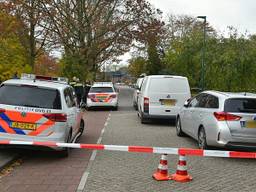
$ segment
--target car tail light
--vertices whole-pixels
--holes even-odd
[[[236,115],[230,114],[226,112],[214,112],[214,114],[215,118],[219,121],[239,121],[242,117]]]
[[[51,114],[44,114],[43,116],[52,121],[57,122],[66,122],[67,120],[67,115],[63,113],[53,113]]]
[[[118,96],[114,94],[109,96],[111,97],[109,98],[116,98]]]
[[[0,107],[0,113],[4,113],[6,110],[5,109],[1,109]]]
[[[144,111],[145,113],[149,113],[149,98],[148,97],[144,97]]]

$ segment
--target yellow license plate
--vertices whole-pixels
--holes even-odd
[[[105,96],[98,96],[97,99],[104,100],[108,97]]]
[[[256,121],[246,121],[245,126],[247,128],[256,128]]]
[[[176,100],[170,99],[166,100],[168,99],[164,100],[161,101],[162,105],[170,106],[174,106],[176,104]]]
[[[27,130],[36,130],[37,127],[36,124],[26,123],[16,122],[12,122],[11,125],[12,128],[15,128]]]

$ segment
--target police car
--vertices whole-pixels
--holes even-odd
[[[3,82],[0,87],[0,140],[38,141],[39,142],[74,142],[83,133],[84,127],[84,121],[82,118],[82,114],[77,106],[74,94],[73,88],[67,84],[67,79],[63,78],[56,78],[40,76],[36,76],[32,74],[22,74],[21,79],[13,79]],[[62,156],[68,156],[69,150],[68,148],[55,148],[52,149],[59,150]]]
[[[87,98],[87,109],[89,110],[93,107],[110,107],[117,111],[118,107],[118,94],[112,82],[97,82],[93,84],[89,91]]]

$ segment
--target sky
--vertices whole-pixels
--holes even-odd
[[[156,8],[158,8],[163,11],[164,15],[171,14],[183,14],[190,15],[196,17],[200,15],[207,16],[207,21],[218,31],[222,32],[226,30],[228,26],[233,26],[238,29],[239,32],[243,33],[247,31],[250,33],[256,33],[256,0],[147,0]]]
[[[252,34],[256,33],[256,0],[147,0],[156,8],[158,8],[163,11],[164,19],[168,14],[183,15],[188,15],[196,17],[201,15],[207,17],[207,21],[219,32],[225,35],[227,31],[227,26],[232,26],[236,28],[239,33],[246,33]],[[121,61],[120,65],[126,65],[131,55],[127,53],[119,58],[123,61]]]

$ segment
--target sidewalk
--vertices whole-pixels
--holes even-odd
[[[18,159],[19,155],[17,152],[13,151],[8,151],[8,149],[0,149],[0,171],[2,171],[6,166],[10,164],[17,159]]]

